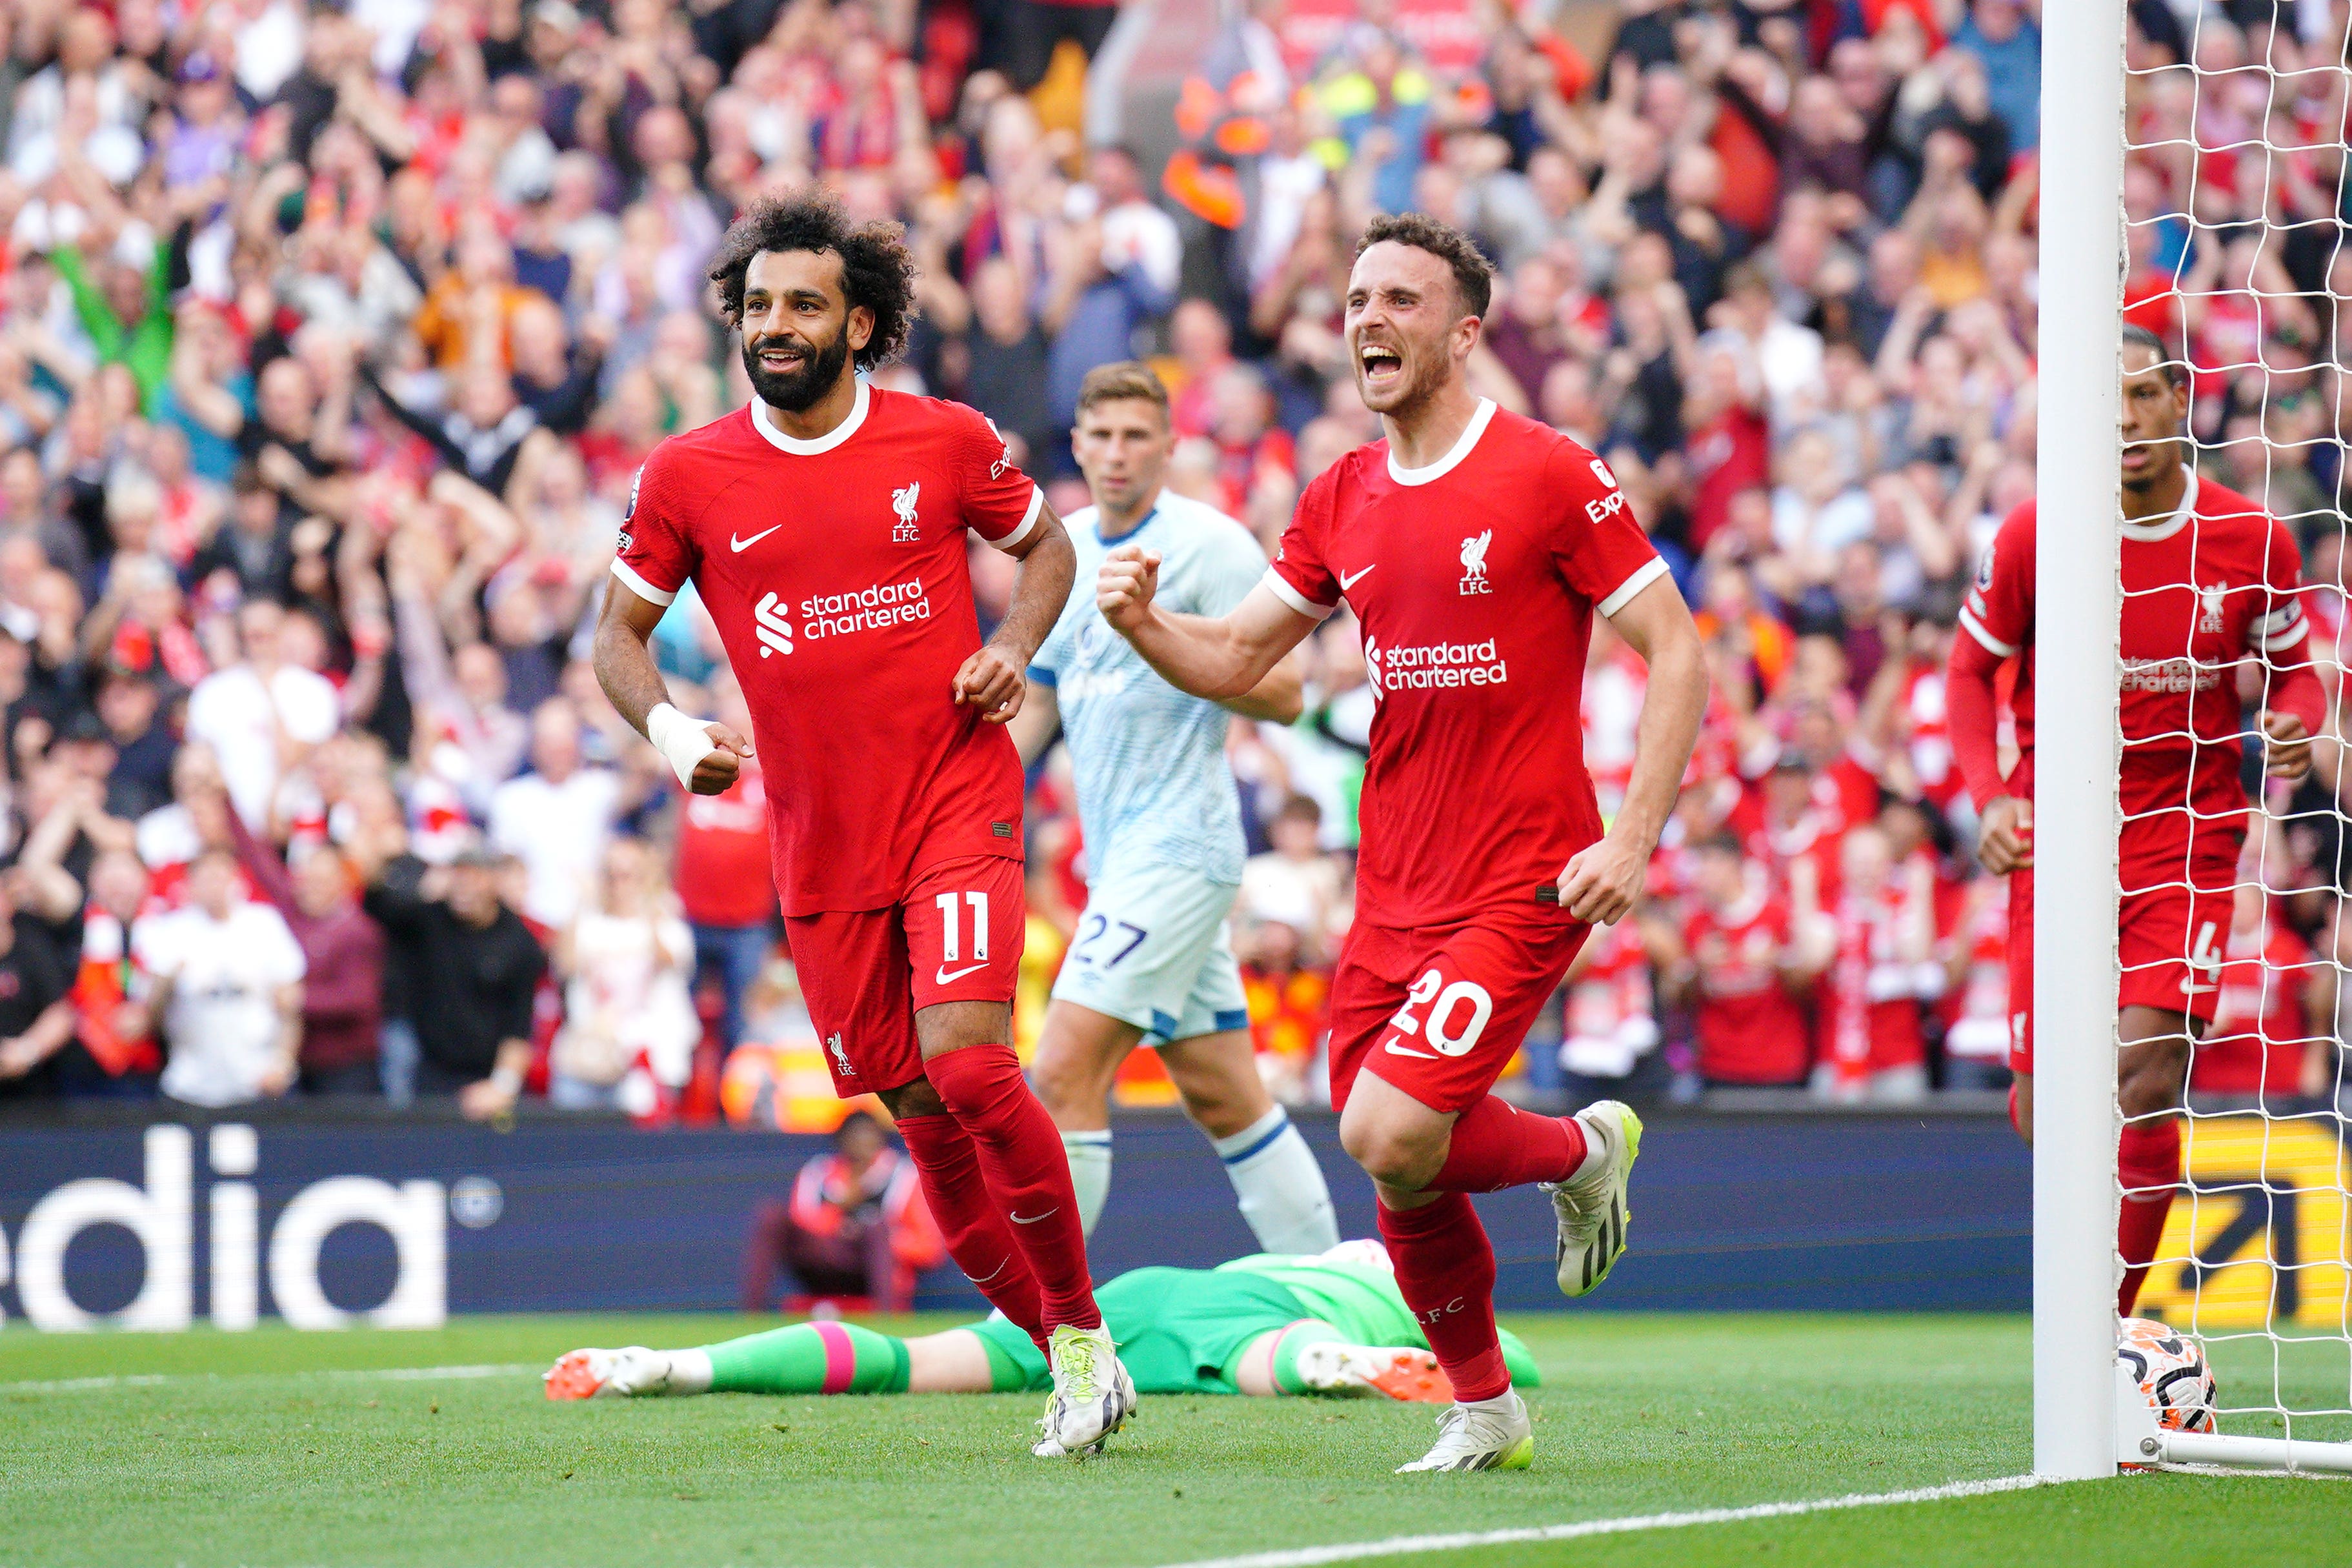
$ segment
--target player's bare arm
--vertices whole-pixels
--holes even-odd
[[[1265,721],[1286,725],[1296,721],[1304,710],[1304,664],[1295,651],[1286,655],[1254,687],[1242,696],[1220,703],[1229,711],[1243,718]]]
[[[1705,711],[1708,688],[1704,648],[1691,614],[1671,577],[1661,574],[1611,617],[1612,625],[1649,667],[1646,695],[1637,733],[1635,762],[1623,803],[1605,837],[1571,858],[1558,882],[1560,905],[1580,921],[1612,924],[1631,910],[1643,890],[1648,865],[1680,791]]]
[[[1096,587],[1097,605],[1106,619],[1165,680],[1193,695],[1229,704],[1257,696],[1259,686],[1318,623],[1287,606],[1263,584],[1256,587],[1227,616],[1214,618],[1161,611],[1154,603],[1160,555],[1139,545],[1123,545],[1110,552],[1100,570]]]
[[[1063,523],[1050,505],[1041,501],[1038,524],[1020,544],[1008,551],[1018,563],[1010,609],[994,635],[962,664],[952,683],[955,702],[977,706],[987,722],[1004,724],[1019,714],[1027,690],[1026,668],[1065,606],[1076,575],[1076,554]]]
[[[622,716],[663,752],[684,785],[696,795],[722,795],[737,780],[740,759],[753,755],[751,742],[724,723],[691,720],[671,704],[667,686],[647,644],[667,606],[646,600],[616,578],[609,584],[593,639],[593,664],[603,690]]]
[[[2266,655],[2265,705],[2256,722],[2263,742],[2265,774],[2286,782],[2299,782],[2311,772],[2315,739],[2326,727],[2331,700],[2309,656],[2310,639],[2306,635],[2280,655]]]
[[[1060,728],[1058,695],[1052,686],[1032,685],[1020,710],[1007,723],[1007,731],[1013,741],[1024,768],[1034,764],[1051,745]]]

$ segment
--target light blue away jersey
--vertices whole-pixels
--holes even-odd
[[[1115,545],[1138,543],[1161,554],[1156,602],[1171,611],[1221,616],[1241,602],[1266,571],[1265,556],[1244,526],[1207,505],[1163,490],[1153,511],[1133,531],[1109,542],[1098,536],[1098,510],[1090,506],[1065,521],[1077,556],[1076,580],[1068,603],[1034,659],[1030,676],[1055,688],[1075,772],[1089,878],[1099,880],[1115,867],[1153,863],[1181,865],[1216,881],[1238,885],[1245,855],[1235,787],[1223,753],[1229,714],[1214,703],[1188,695],[1165,682],[1101,616],[1092,590],[1101,562]]]

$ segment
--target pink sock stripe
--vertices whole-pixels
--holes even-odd
[[[838,1322],[820,1321],[813,1323],[825,1352],[824,1379],[821,1392],[828,1395],[848,1392],[854,1381],[856,1367],[855,1348],[845,1329]]]
[[[1278,1369],[1282,1348],[1289,1337],[1310,1320],[1296,1320],[1277,1331],[1266,1346],[1264,1373],[1268,1384],[1277,1395],[1285,1393],[1279,1384]]]

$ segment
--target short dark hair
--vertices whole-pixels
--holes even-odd
[[[1169,395],[1164,384],[1150,365],[1134,360],[1101,364],[1087,372],[1081,384],[1076,401],[1076,412],[1081,417],[1096,404],[1112,401],[1136,400],[1154,403],[1165,421],[1170,412]]]
[[[1491,303],[1494,268],[1466,234],[1423,213],[1407,213],[1375,216],[1366,227],[1355,251],[1358,258],[1372,246],[1386,241],[1421,249],[1449,264],[1459,298],[1469,313],[1483,318]]]
[[[917,268],[900,225],[891,221],[853,225],[837,197],[814,187],[799,193],[757,198],[726,232],[707,275],[718,288],[722,316],[730,327],[740,327],[748,265],[761,252],[833,252],[843,260],[842,286],[848,307],[866,307],[873,315],[873,334],[854,358],[856,369],[866,372],[891,362],[902,352],[919,310],[916,299]]]
[[[2185,363],[2172,354],[2161,336],[2145,326],[2127,322],[2122,327],[2119,346],[2145,348],[2154,355],[2168,384],[2177,388],[2188,383],[2188,368]]]

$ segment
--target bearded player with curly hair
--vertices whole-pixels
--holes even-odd
[[[842,1096],[875,1092],[894,1114],[955,1262],[1050,1362],[1053,1393],[1034,1453],[1046,1458],[1094,1450],[1133,1412],[1136,1393],[1101,1322],[1060,1134],[1026,1084],[1012,1047],[1011,1012],[1024,928],[1022,768],[1004,725],[1023,706],[1027,665],[1067,599],[1076,559],[1063,525],[987,420],[961,405],[875,388],[864,375],[900,353],[915,313],[915,268],[896,224],[853,225],[831,196],[814,192],[756,202],[728,233],[709,271],[755,395],[746,408],[658,446],[636,478],[595,637],[594,668],[614,705],[661,751],[688,791],[719,795],[731,784],[754,740],[673,707],[646,641],[677,591],[690,579],[718,626],[771,765],[765,772],[772,868],[806,999]],[[967,563],[968,531],[1019,562],[1011,607],[992,637],[981,642]]]

